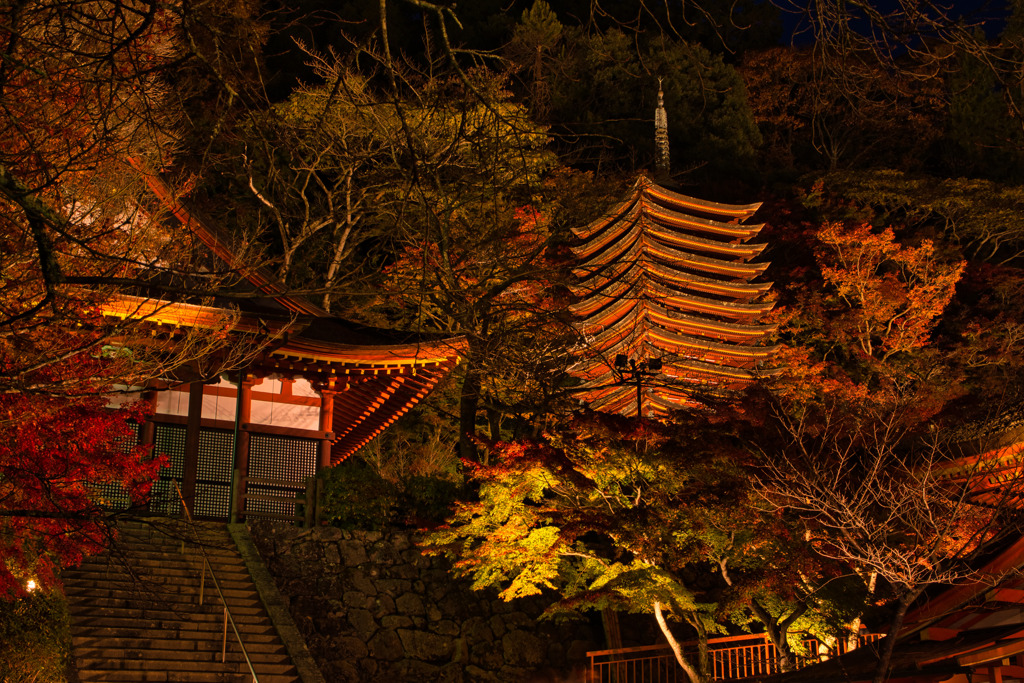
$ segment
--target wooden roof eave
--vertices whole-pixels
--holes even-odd
[[[700,377],[710,376],[744,384],[752,383],[755,379],[754,375],[744,369],[725,366],[693,360],[677,360],[663,366],[662,374],[671,379],[684,381],[694,379],[695,375]]]
[[[757,235],[764,226],[764,223],[758,224],[743,225],[736,223],[726,223],[707,219],[703,219],[687,214],[664,210],[654,205],[647,205],[645,213],[650,219],[667,227],[673,227],[689,230],[694,232],[721,236],[745,241]]]
[[[656,279],[664,284],[692,291],[732,298],[746,302],[764,294],[771,288],[773,283],[725,282],[681,271],[657,262],[648,263],[646,271],[638,262],[613,262],[596,271],[583,271],[583,276],[590,275],[585,280],[571,286],[571,291],[577,296],[585,297],[606,287],[612,281],[634,281],[642,277]]]
[[[622,386],[611,392],[590,401],[590,407],[595,410],[613,412],[622,414],[626,414],[627,408],[636,406],[635,391],[632,387]]]
[[[424,341],[401,344],[375,345],[356,345],[309,339],[298,336],[294,336],[276,352],[280,355],[290,354],[310,360],[325,361],[350,364],[380,364],[412,366],[444,362],[453,359],[457,362],[465,352],[468,343],[465,337],[457,337],[435,341]]]
[[[950,588],[907,614],[905,618],[905,632],[914,632],[951,613],[992,588],[996,581],[1014,573],[1024,566],[1024,537],[1021,537],[975,573],[976,578]]]
[[[623,263],[635,263],[641,261],[645,246],[642,231],[637,227],[627,234],[618,248],[611,248],[586,260],[580,265],[575,267],[573,273],[580,278],[600,274],[608,267]]]
[[[664,415],[674,411],[699,406],[698,402],[693,400],[686,392],[680,391],[681,392],[663,393],[651,392],[649,399],[655,408]]]
[[[453,362],[417,374],[378,378],[364,385],[353,387],[350,391],[339,394],[335,404],[335,422],[346,426],[337,436],[332,449],[332,465],[341,462],[371,440],[430,393],[443,378],[448,375],[454,366]]]
[[[638,232],[678,248],[688,248],[744,259],[754,258],[765,248],[767,244],[744,244],[746,240],[755,235],[764,225],[740,226],[703,220],[687,216],[669,216],[647,206],[645,202],[632,202],[627,211],[605,222],[582,243],[571,248],[572,253],[580,260],[592,259],[601,253],[600,262],[610,261],[609,253],[614,251],[613,245],[616,241],[636,239]],[[715,240],[690,234],[696,232],[727,237],[734,241]]]
[[[661,382],[672,381],[682,381],[691,382],[697,377],[714,377],[716,382],[723,380],[733,383],[748,384],[756,380],[755,376],[746,369],[687,359],[673,359],[664,362],[663,369],[660,374]],[[597,389],[607,386],[619,384],[612,369],[609,365],[595,362],[590,368],[577,370],[573,374],[585,380],[580,388]],[[659,381],[656,377],[648,380],[655,383]],[[594,370],[592,374],[585,372],[588,369]]]
[[[611,264],[626,262],[662,263],[674,267],[678,264],[682,264],[689,268],[733,278],[742,281],[751,279],[761,274],[770,264],[766,263],[752,264],[697,255],[689,252],[672,248],[644,236],[641,230],[637,227],[624,238],[625,243],[620,249],[610,248],[586,261],[580,266],[575,267],[573,273],[580,278],[599,275]]]
[[[664,360],[681,359],[701,361],[737,368],[754,369],[761,363],[767,362],[778,350],[778,346],[762,347],[719,344],[695,337],[690,337],[662,332],[650,332],[641,342],[643,346],[648,348],[647,356],[660,358]],[[593,346],[602,355],[589,362],[608,364],[608,359],[618,354],[630,355],[635,344],[627,341],[628,334],[606,347]]]
[[[743,220],[753,215],[762,206],[761,202],[742,205],[720,203],[703,200],[672,191],[654,183],[649,183],[644,186],[644,193],[660,203],[671,205],[679,210],[692,211],[697,211],[708,214],[726,216],[739,220]]]
[[[649,300],[623,299],[614,302],[599,313],[576,323],[577,328],[583,335],[594,336],[627,323],[636,328],[641,328],[655,335],[661,330],[660,339],[671,344],[692,348],[731,350],[730,354],[738,357],[751,355],[765,357],[772,354],[777,347],[763,353],[752,353],[750,345],[777,330],[777,325],[758,325],[747,322],[720,323],[730,327],[724,329],[718,325],[718,321],[711,321],[667,309]],[[719,344],[701,339],[718,339],[745,345],[739,349],[731,345]],[[679,332],[685,328],[689,334]],[[641,325],[645,321],[652,323]]]
[[[744,260],[756,257],[767,247],[767,243],[740,243],[724,241],[719,241],[688,235],[667,227],[655,223],[646,227],[645,233],[648,237],[666,245],[680,250],[693,249],[700,251],[709,252]]]
[[[173,328],[196,329],[233,333],[256,334],[283,339],[284,335],[300,334],[312,322],[309,318],[258,316],[243,313],[234,309],[197,304],[181,303],[131,295],[117,294],[99,305],[102,315],[123,320],[130,320],[144,325],[169,326]]]
[[[609,282],[602,290],[592,293],[581,301],[569,307],[570,312],[590,322],[595,316],[600,320],[604,312],[621,300],[654,300],[663,302],[669,307],[680,312],[704,313],[749,323],[755,318],[770,311],[775,305],[774,301],[752,303],[717,300],[691,294],[668,286],[658,281],[648,280],[644,283],[645,293],[636,292],[640,281],[627,282],[619,280]]]
[[[589,332],[584,329],[584,334],[592,334],[595,338],[592,343],[596,348],[603,349],[607,346],[601,343],[602,337],[620,337],[624,326],[630,324],[632,330],[650,331],[652,326],[642,324],[644,319],[669,333],[683,333],[717,340],[748,344],[753,343],[777,330],[777,325],[743,325],[706,320],[701,318],[680,314],[673,316],[666,315],[664,311],[658,311],[656,305],[648,304],[642,307],[647,315],[641,317],[636,312],[636,308],[632,308],[632,315],[625,315],[599,332]]]
[[[631,204],[626,212],[607,221],[585,241],[569,249],[577,259],[586,260],[610,248],[611,244],[624,238],[635,238],[643,231],[642,220],[643,215],[642,203],[638,201]]]
[[[702,318],[672,311],[656,303],[650,302],[648,306],[648,311],[651,322],[660,323],[659,326],[668,331],[673,330],[680,323],[731,336],[730,341],[736,341],[746,343],[751,343],[774,333],[779,327],[778,323],[767,324],[722,322],[709,320]]]
[[[748,263],[736,262],[697,255],[675,249],[656,243],[645,241],[645,253],[657,259],[650,259],[673,264],[682,264],[689,268],[717,274],[745,281],[758,276],[771,264],[767,263]]]
[[[591,236],[605,228],[608,224],[631,211],[634,205],[638,204],[642,199],[644,190],[651,185],[651,181],[642,175],[635,180],[623,199],[605,211],[602,216],[579,228],[572,228],[572,232],[581,240],[588,240]]]

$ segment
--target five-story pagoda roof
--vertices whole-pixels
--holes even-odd
[[[760,324],[756,321],[774,306],[768,297],[771,283],[754,281],[769,264],[755,261],[766,245],[752,242],[763,225],[746,223],[761,204],[734,205],[704,201],[680,194],[641,176],[626,199],[601,218],[574,232],[580,241],[573,251],[578,260],[574,293],[580,300],[570,308],[587,343],[583,358],[569,371],[582,380],[581,398],[594,409],[630,415],[637,414],[635,384],[623,379],[622,367],[616,369],[616,358],[639,362],[660,361],[660,372],[650,374],[640,397],[649,415],[664,416],[668,411],[693,406],[696,392],[739,389],[753,381],[752,370],[774,353],[775,347],[759,345],[777,326]]]

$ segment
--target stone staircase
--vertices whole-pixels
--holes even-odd
[[[226,662],[220,660],[225,629],[222,603],[207,571],[203,604],[199,606],[200,576],[203,561],[192,531],[181,522],[169,518],[119,524],[120,540],[106,553],[86,559],[79,568],[64,572],[63,579],[71,616],[72,649],[80,683],[148,682],[213,683],[249,683],[253,679],[229,622],[227,626]],[[223,524],[197,523],[198,533],[260,683],[298,683],[300,679],[268,617],[246,568]],[[182,554],[182,539],[187,539],[186,552]]]

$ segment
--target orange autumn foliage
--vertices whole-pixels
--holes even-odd
[[[840,314],[830,328],[837,341],[847,342],[861,350],[863,354],[884,361],[896,354],[912,351],[925,345],[940,315],[949,303],[966,264],[963,260],[947,263],[941,258],[930,240],[923,240],[917,248],[897,244],[891,227],[877,233],[868,225],[851,226],[846,224],[829,222],[818,231],[819,247],[816,254],[823,278],[830,287],[832,296],[829,302]]]

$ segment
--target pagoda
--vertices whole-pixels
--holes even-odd
[[[572,250],[579,263],[573,270],[578,279],[572,290],[580,300],[569,309],[577,318],[576,327],[585,340],[585,353],[569,371],[581,380],[580,399],[594,409],[631,416],[643,412],[652,417],[664,417],[671,411],[698,405],[697,395],[740,389],[754,381],[753,370],[770,358],[777,348],[760,344],[777,326],[757,323],[774,305],[769,293],[772,283],[755,281],[770,264],[752,262],[767,245],[751,242],[764,225],[746,223],[761,204],[735,205],[710,202],[682,195],[641,175],[626,198],[598,220],[573,231],[580,241]],[[657,118],[660,170],[667,172],[666,120],[660,91]]]

